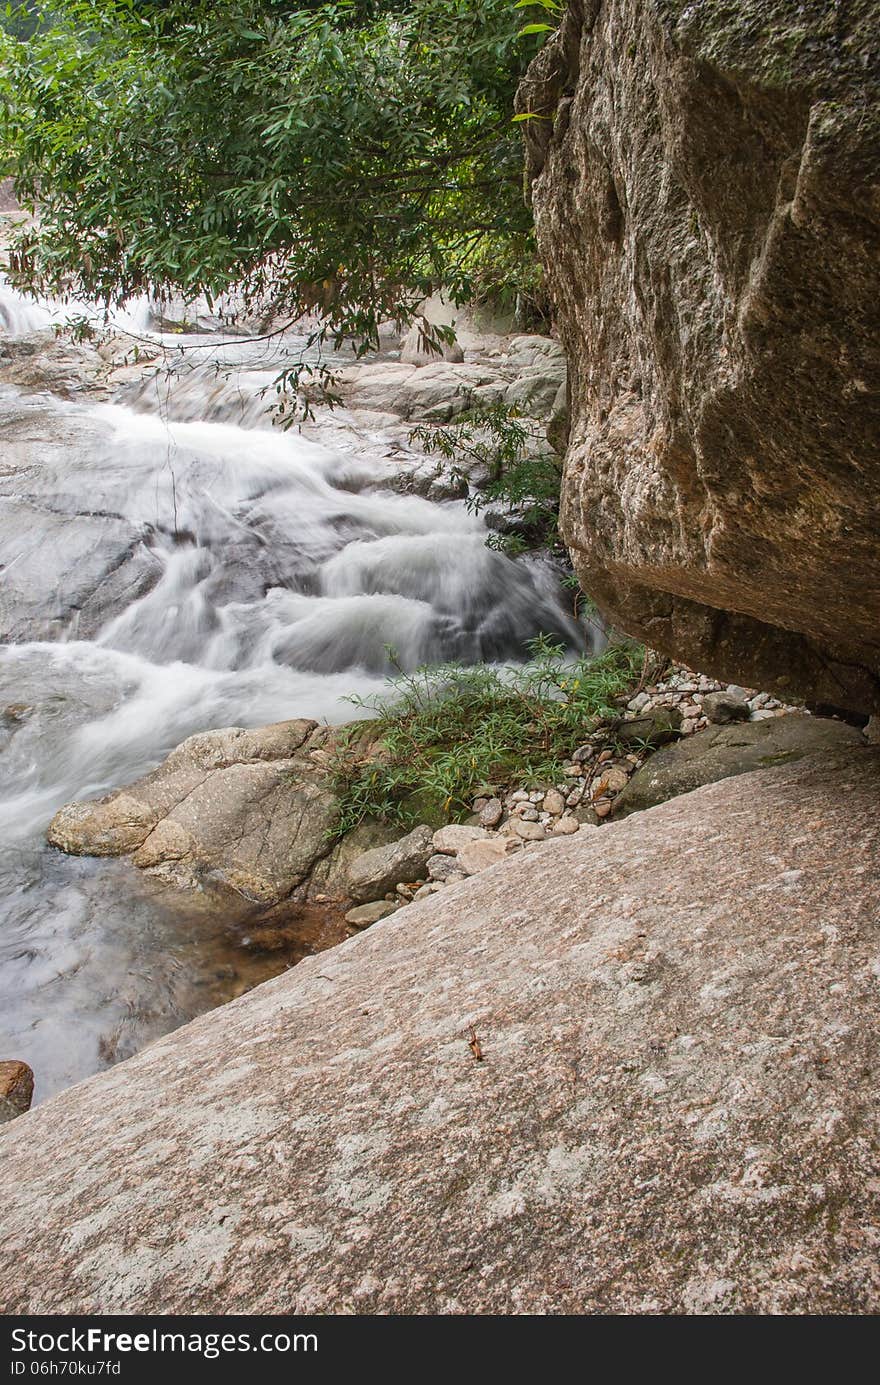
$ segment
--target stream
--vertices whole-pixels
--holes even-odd
[[[536,557],[514,561],[487,546],[484,522],[459,499],[434,500],[399,492],[400,469],[419,460],[397,433],[346,415],[323,413],[308,428],[273,429],[262,394],[277,373],[281,354],[305,346],[301,337],[263,344],[202,334],[161,338],[179,362],[173,374],[132,374],[112,399],[90,400],[0,384],[0,753],[0,1057],[23,1059],[36,1071],[38,1100],[136,1051],[150,1040],[281,970],[321,943],[320,926],[304,918],[300,936],[281,951],[250,947],[230,922],[182,908],[126,862],[70,858],[46,847],[43,833],[55,810],[67,801],[100,795],[147,772],[190,733],[228,725],[253,726],[302,715],[335,724],[368,714],[347,699],[379,694],[393,670],[446,661],[505,663],[523,658],[526,642],[542,631],[575,645],[582,637],[567,613],[554,568]],[[0,284],[0,339],[50,333],[59,309],[27,303]],[[149,338],[147,312],[141,309],[116,325]]]

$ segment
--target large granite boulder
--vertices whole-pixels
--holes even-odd
[[[179,889],[233,894],[243,901],[270,906],[284,900],[307,881],[314,866],[331,852],[340,809],[328,772],[328,729],[302,718],[251,730],[235,727],[196,735],[183,742],[159,767],[138,782],[101,799],[67,804],[54,816],[47,833],[49,843],[70,854],[107,856],[130,855],[137,867]]]
[[[880,691],[880,477],[876,308],[880,292],[880,11],[875,0],[829,5],[818,0],[705,0],[570,0],[560,31],[535,61],[520,90],[519,108],[541,117],[524,123],[532,203],[571,375],[571,432],[563,491],[562,526],[582,583],[614,625],[720,678],[854,710],[876,708]]]
[[[875,1314],[880,1308],[875,1236],[880,1180],[876,1098],[878,801],[880,752],[867,747],[787,764],[709,786],[611,826],[536,846],[408,908],[20,1117],[0,1132],[7,1197],[0,1232],[0,1310],[6,1313],[508,1313]]]

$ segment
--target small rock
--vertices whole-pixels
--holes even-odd
[[[564,814],[556,821],[551,829],[551,836],[571,835],[579,831],[581,825],[573,814]]]
[[[593,804],[593,810],[598,818],[605,818],[611,811],[611,802],[607,800],[603,800]]]
[[[545,794],[543,804],[545,811],[553,816],[558,816],[563,813],[565,806],[565,800],[562,794],[554,789]]]
[[[361,905],[351,909],[345,915],[345,922],[358,929],[365,929],[381,919],[397,911],[401,906],[400,902],[392,902],[380,900]]]
[[[436,893],[443,888],[443,883],[436,881],[430,881],[422,885],[416,892],[413,897],[413,903]]]
[[[609,793],[615,794],[622,791],[627,785],[629,776],[625,771],[613,766],[604,774],[605,786],[605,791]]]
[[[494,797],[485,801],[484,805],[479,814],[481,824],[484,828],[488,829],[496,827],[503,817],[503,806],[500,799]]]
[[[648,693],[641,692],[634,697],[626,704],[627,708],[630,712],[637,713],[641,711],[646,707],[650,700]]]
[[[433,845],[434,853],[450,855],[455,855],[465,843],[485,838],[488,834],[483,827],[453,824],[442,827],[433,833]]]
[[[539,823],[526,820],[520,820],[515,823],[515,832],[522,840],[532,842],[539,842],[545,840],[546,836],[546,831]]]
[[[613,759],[613,752],[609,749],[604,749],[599,754],[597,763],[601,765],[607,763]]]
[[[748,720],[750,715],[750,707],[744,698],[736,697],[727,692],[712,692],[704,696],[702,703],[702,711],[709,721],[715,724],[726,724],[738,721]]]
[[[436,854],[430,858],[427,864],[427,871],[431,881],[445,882],[457,872],[457,864],[454,856],[447,854]]]
[[[539,815],[536,809],[530,805],[520,805],[516,811],[517,818],[521,821],[533,822],[537,820]]]
[[[366,902],[394,889],[398,883],[412,881],[424,872],[428,860],[433,854],[431,829],[423,824],[398,841],[365,852],[356,858],[349,869],[349,893],[355,902]],[[457,829],[471,832],[478,829]]]

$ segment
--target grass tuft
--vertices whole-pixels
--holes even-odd
[[[468,815],[473,798],[480,792],[556,782],[573,751],[603,721],[620,713],[613,702],[633,687],[645,670],[645,650],[633,644],[615,644],[599,656],[576,658],[544,637],[532,642],[530,662],[516,669],[446,665],[420,669],[391,680],[389,695],[371,699],[350,699],[378,713],[375,721],[350,728],[333,766],[334,786],[343,806],[337,835],[343,835],[369,816],[409,826],[421,821],[453,821]]]

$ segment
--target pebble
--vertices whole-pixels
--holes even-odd
[[[604,776],[607,792],[614,794],[621,792],[627,786],[628,780],[628,774],[623,770],[615,767],[611,767]]]
[[[551,830],[551,835],[556,836],[574,834],[580,830],[580,824],[574,816],[570,814],[563,814],[554,824]]]
[[[562,794],[555,790],[550,790],[543,798],[544,809],[549,815],[558,816],[563,812],[565,805],[565,800]]]
[[[485,828],[492,828],[498,825],[503,816],[503,806],[501,800],[496,797],[487,800],[479,813],[480,821],[481,825]]]

